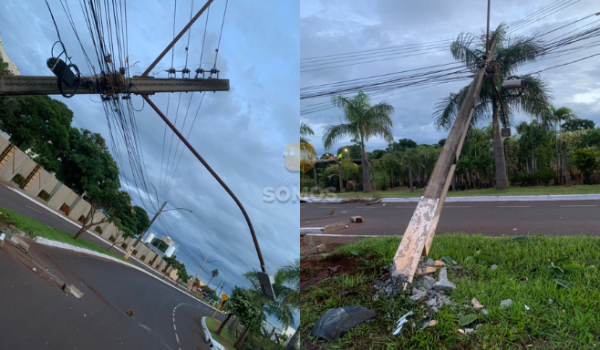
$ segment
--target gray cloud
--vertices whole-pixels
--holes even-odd
[[[461,31],[478,35],[485,29],[487,4],[474,0],[452,2],[440,0],[422,1],[372,1],[368,7],[361,1],[314,0],[302,2],[300,26],[302,58],[339,54],[402,45],[422,43],[455,38]],[[443,131],[437,131],[432,125],[432,114],[438,101],[449,93],[457,91],[469,83],[468,79],[462,82],[455,82],[413,91],[408,88],[379,97],[373,97],[373,102],[386,101],[395,106],[393,134],[395,139],[407,137],[421,143],[434,143],[448,135]],[[555,105],[571,107],[579,117],[600,121],[600,90],[594,78],[600,68],[600,57],[540,73],[553,92]],[[328,83],[396,72],[404,70],[454,62],[447,47],[440,52],[338,68],[334,68],[301,73],[301,87],[316,86]],[[596,12],[593,0],[583,0],[554,14],[547,16],[515,33],[519,35],[530,35],[536,32],[545,32]],[[502,22],[512,23],[550,3],[539,0],[526,2],[512,0],[492,3],[491,20],[491,30]],[[301,120],[312,125],[316,135],[310,139],[319,153],[324,152],[321,141],[323,128],[329,124],[337,124],[343,115],[340,110],[329,109],[301,116]],[[519,71],[525,74],[560,63],[558,58],[526,65]],[[592,48],[564,57],[566,61],[598,52]],[[386,143],[380,139],[374,139],[368,143],[368,150],[386,148]],[[325,97],[301,101],[302,108],[315,103],[328,103],[329,99]],[[347,138],[337,143],[329,152],[351,141]],[[575,25],[556,32],[560,35],[579,26]],[[517,114],[516,121],[527,120],[528,116]],[[592,18],[580,24],[589,23],[597,18]]]

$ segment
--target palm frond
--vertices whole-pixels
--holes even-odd
[[[331,146],[342,138],[347,136],[357,138],[358,136],[358,132],[355,125],[345,124],[341,124],[337,125],[329,125],[325,128],[323,138],[324,149],[329,149]]]

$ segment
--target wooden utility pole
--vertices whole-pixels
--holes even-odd
[[[431,244],[454,172],[472,117],[483,83],[485,72],[485,67],[477,71],[469,88],[466,96],[460,108],[445,144],[432,173],[427,187],[417,207],[405,232],[400,245],[393,260],[392,276],[397,285],[402,284],[403,289],[412,281],[421,257],[428,255]],[[486,56],[486,63],[490,62],[496,47],[496,35],[494,35],[487,49]]]

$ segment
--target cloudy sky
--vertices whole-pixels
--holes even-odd
[[[479,0],[449,1],[443,0],[405,1],[373,0],[367,7],[364,1],[346,0],[307,0],[302,2],[300,11],[301,59],[406,45],[425,43],[456,38],[459,33],[464,32],[480,35],[486,26],[487,2]],[[374,104],[383,100],[394,105],[393,126],[394,139],[410,138],[420,143],[432,144],[447,136],[446,132],[436,130],[432,125],[432,114],[438,101],[449,93],[457,91],[469,83],[470,79],[413,91],[410,87],[371,99]],[[580,117],[600,123],[600,85],[596,78],[600,73],[600,55],[571,65],[542,72],[541,76],[548,84],[552,92],[554,106],[568,106]],[[543,33],[599,11],[595,0],[536,0],[526,1],[512,0],[492,1],[491,20],[491,29],[496,28],[501,22],[512,23],[552,3],[566,7],[554,14],[550,14],[518,30],[514,34],[526,36],[536,32]],[[398,58],[363,64],[305,72],[300,75],[301,87],[308,87],[390,73],[422,67],[444,64],[453,62],[448,46],[441,45],[441,50],[423,55]],[[320,155],[324,150],[321,142],[324,127],[330,124],[338,124],[343,116],[341,110],[332,108],[301,116],[301,120],[311,124],[316,134],[310,138]],[[526,73],[600,52],[597,46],[565,56],[525,65],[519,72]],[[550,39],[582,26],[590,24],[587,29],[598,25],[599,17],[595,16],[550,34],[543,39]],[[318,103],[328,103],[328,97],[301,100],[301,110],[306,110],[307,106]],[[372,139],[367,146],[368,150],[385,149],[386,143],[380,139]],[[335,152],[338,147],[350,143],[349,138],[341,141],[328,150]],[[524,115],[516,115],[516,122],[529,119]]]
[[[299,202],[269,203],[262,198],[264,187],[293,186],[299,174],[285,169],[283,154],[286,145],[299,140],[299,4],[293,1],[261,0],[260,5],[250,0],[236,0],[228,4],[216,68],[221,70],[220,77],[230,79],[231,88],[229,92],[206,93],[189,140],[196,149],[229,186],[245,207],[252,221],[267,265],[272,273],[299,256]],[[171,144],[172,133],[167,130],[164,144],[165,125],[148,105],[136,117],[148,181],[156,185],[161,201],[168,200],[167,208],[190,208],[194,214],[182,211],[165,212],[150,230],[158,235],[170,235],[181,247],[176,254],[191,274],[196,272],[202,260],[200,251],[217,261],[205,266],[199,278],[206,282],[210,277],[210,271],[217,267],[221,275],[211,283],[212,288],[225,279],[227,293],[235,284],[246,285],[240,274],[253,269],[261,269],[246,221],[235,203],[189,151],[185,150],[175,173],[176,136]],[[43,1],[5,0],[0,3],[0,34],[9,57],[15,62],[22,75],[52,75],[46,66],[52,44],[58,39],[48,10]],[[174,1],[131,1],[127,2],[129,62],[136,63],[130,71],[134,74],[141,74],[173,38]],[[88,129],[101,134],[108,140],[110,136],[105,115],[99,96],[80,95],[69,99],[55,97],[65,102],[74,112],[73,126]],[[185,134],[190,130],[191,122],[200,102],[200,93],[193,94],[187,123],[182,126],[191,94],[175,94],[152,95],[152,100],[169,116]],[[213,66],[226,0],[215,0],[210,9],[202,65],[205,69]],[[90,74],[82,52],[59,1],[49,0],[50,4],[69,54],[85,75]],[[189,49],[188,66],[193,71],[199,67],[206,16],[205,12],[192,28]],[[97,62],[89,33],[78,1],[68,1],[74,21],[85,49],[93,62]],[[189,22],[192,0],[178,0],[174,30],[178,32]],[[122,170],[122,183],[133,195],[135,204],[143,206],[125,161]],[[187,35],[175,46],[173,66],[179,69],[185,65]],[[168,77],[164,70],[171,67],[171,51],[152,72],[157,77]],[[146,194],[142,192],[150,217],[156,212]],[[132,103],[136,109],[143,108],[141,97],[134,97]],[[168,192],[165,184],[171,177],[165,172],[174,173]],[[195,0],[194,13],[205,3]]]

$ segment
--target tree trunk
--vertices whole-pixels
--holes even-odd
[[[296,349],[297,341],[298,343],[299,334],[299,330],[297,329],[291,338],[288,342],[286,347],[285,350],[292,350]]]
[[[366,151],[363,143],[361,153],[361,160],[363,180],[363,192],[371,192],[372,189],[371,184],[369,177],[369,168]]]
[[[505,189],[509,188],[509,183],[506,170],[506,164],[504,154],[504,149],[502,140],[502,136],[500,132],[498,117],[498,105],[494,99],[493,106],[493,121],[492,125],[493,129],[493,151],[495,160],[496,172],[496,189]]]
[[[318,187],[317,182],[317,169],[315,164],[315,167],[313,169],[314,187],[315,188],[317,188]]]
[[[371,170],[372,188],[375,192],[376,189],[375,176],[374,168],[375,166],[374,164],[374,160],[372,160],[370,161],[371,165]]]
[[[405,158],[408,164],[408,168],[409,180],[410,191],[413,192],[413,187],[412,174],[412,170],[411,163],[406,156]]]
[[[257,349],[257,350],[261,350],[262,347],[266,338],[266,334],[261,332],[262,333],[262,337],[259,345]]]
[[[114,241],[113,243],[108,249],[107,247],[107,251],[109,251],[115,246],[118,241],[118,239],[122,237],[122,235],[120,235],[115,239],[115,243]]]
[[[216,332],[217,334],[221,334],[222,331],[233,314],[231,313],[229,313],[226,318],[221,324],[221,325]]]
[[[394,170],[390,169],[390,181],[391,185],[390,186],[390,190],[394,189],[393,188],[393,171]]]
[[[569,167],[567,150],[566,143],[567,142],[563,141],[563,148],[564,152],[563,153],[564,161],[566,184],[569,188],[570,184],[570,171]]]
[[[242,346],[249,330],[247,326],[239,338],[236,342],[234,346],[235,349],[241,350],[242,348]]]
[[[340,192],[343,192],[344,190],[343,186],[342,171],[342,162],[340,161],[338,161],[339,175],[339,180]]]

